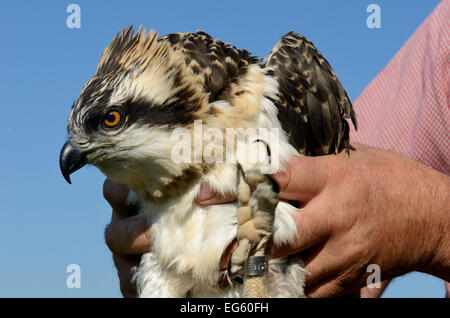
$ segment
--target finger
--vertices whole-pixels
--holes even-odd
[[[317,279],[318,275],[316,275],[314,283],[311,283],[311,278],[308,283],[308,276],[306,279],[306,296],[315,298],[334,297],[353,294],[353,292],[357,292],[359,298],[360,296],[360,290],[364,285],[363,273],[358,268],[360,267],[354,265],[350,259],[344,256],[339,257],[340,260],[346,260],[345,262],[339,261],[335,262],[334,265],[327,266],[324,254],[323,252],[318,254],[322,259],[320,263],[324,265],[328,267],[328,271],[322,271],[321,276],[327,278]],[[310,271],[318,271],[318,267],[312,267],[311,264],[306,265],[305,270]],[[328,256],[328,261],[334,256],[330,252]],[[333,258],[337,259],[336,254]],[[313,266],[321,266],[317,264]]]
[[[338,276],[347,265],[346,262],[347,258],[342,255],[336,255],[335,251],[330,251],[326,244],[325,244],[318,248],[305,259],[304,260],[304,265],[307,272],[306,279],[306,286],[313,286],[322,281],[328,278]]]
[[[322,191],[326,183],[328,175],[328,166],[327,161],[331,161],[335,160],[331,156],[313,157],[297,156],[290,161],[289,165],[285,167],[284,171],[271,175],[280,187],[280,198],[287,200],[294,200],[302,202],[308,201]]]
[[[106,179],[103,185],[103,195],[113,209],[117,213],[116,217],[121,218],[125,218],[127,214],[127,210],[128,208],[126,204],[126,199],[128,195],[129,191],[128,187],[125,185],[111,181],[110,179]]]
[[[124,213],[120,213],[116,211],[118,210],[113,209],[112,212],[111,220],[110,224],[114,224],[125,219],[126,217],[126,212]]]
[[[113,254],[113,260],[117,270],[120,283],[120,288],[122,295],[126,298],[132,298],[136,297],[137,293],[136,284],[132,283],[133,275],[132,271],[133,267],[137,266],[139,262],[140,258],[139,256],[121,256]]]
[[[210,205],[228,203],[235,201],[236,201],[236,196],[234,195],[229,194],[221,195],[214,193],[206,184],[202,184],[196,198],[196,202],[201,205]]]
[[[286,244],[279,246],[272,244],[269,250],[269,258],[276,258],[291,255],[305,250],[317,244],[326,240],[330,236],[331,230],[327,216],[323,215],[327,210],[321,207],[314,199],[303,208],[298,210],[294,217],[297,229],[297,236],[291,244]]]
[[[136,215],[138,216],[129,217],[115,223],[111,223],[105,230],[105,240],[108,247],[114,254],[123,255],[137,255],[145,253],[149,251],[151,243],[148,226],[145,217],[141,215]]]
[[[317,285],[313,287],[306,288],[305,293],[307,297],[314,298],[326,298],[337,297],[346,294],[348,292],[340,280],[336,279],[327,280],[321,284]]]
[[[388,285],[391,281],[392,280],[385,280],[380,282],[380,286],[378,287],[370,288],[367,286],[361,289],[361,298],[377,298],[381,297],[381,296]]]

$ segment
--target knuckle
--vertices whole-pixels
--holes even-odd
[[[111,206],[118,206],[123,205],[128,195],[129,191],[127,186],[122,184],[116,183],[110,180],[111,179],[107,179],[104,181],[103,188],[103,197],[108,201]]]
[[[111,194],[113,190],[114,185],[112,181],[109,179],[105,179],[104,183],[103,184],[103,195],[104,199],[105,199],[109,202],[111,199]]]
[[[113,225],[109,224],[105,229],[104,234],[105,242],[108,247],[110,250],[110,251],[114,253],[115,252],[114,235],[114,230]]]

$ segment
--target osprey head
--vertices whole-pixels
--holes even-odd
[[[63,175],[70,184],[70,174],[89,163],[96,166],[111,179],[127,184],[134,190],[149,182],[143,172],[163,183],[168,181],[163,178],[168,174],[179,175],[185,167],[179,165],[174,167],[171,157],[171,143],[170,132],[176,127],[189,127],[207,105],[207,99],[196,76],[189,70],[179,52],[173,50],[167,42],[158,40],[156,32],[141,30],[134,34],[132,27],[128,27],[116,36],[102,54],[96,73],[85,85],[78,99],[74,104],[68,122],[68,130],[69,138],[61,150],[60,159],[60,167]]]

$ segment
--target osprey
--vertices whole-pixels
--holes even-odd
[[[275,155],[279,164],[274,170],[281,170],[294,156],[335,154],[349,146],[349,117],[356,128],[356,118],[348,97],[332,68],[310,41],[292,31],[282,37],[265,60],[256,58],[247,51],[215,39],[203,32],[170,34],[159,38],[154,31],[147,32],[141,29],[135,32],[131,26],[118,33],[103,53],[95,74],[85,85],[73,106],[68,121],[69,138],[61,150],[60,165],[63,175],[70,184],[70,174],[87,164],[95,165],[110,179],[126,184],[131,189],[126,202],[146,217],[151,226],[152,248],[141,259],[134,276],[140,297],[240,297],[241,285],[229,279],[229,285],[219,287],[219,277],[233,275],[238,269],[223,272],[219,268],[219,261],[224,251],[237,236],[237,203],[201,207],[194,202],[202,182],[219,194],[237,194],[238,175],[236,161],[246,170],[273,167]],[[268,275],[264,283],[268,297],[303,297],[304,271],[297,256],[270,260]],[[226,133],[233,127],[238,131],[230,139],[234,145],[223,139],[214,141],[212,156],[235,154],[235,161],[206,160],[204,152],[200,152],[200,158],[194,158],[197,150],[192,141],[187,148],[187,160],[174,160],[174,149],[179,149],[180,138],[174,138],[174,132],[184,132],[188,141],[205,140],[204,134],[199,137],[197,127],[200,122],[203,133],[209,129],[217,133]],[[298,234],[293,217],[298,209],[285,201],[276,205],[273,227],[273,241],[276,245],[293,242]],[[258,133],[240,138],[250,128],[280,131],[275,139]],[[267,151],[264,159],[250,160],[263,143]],[[246,153],[238,149],[240,142],[251,146]]]

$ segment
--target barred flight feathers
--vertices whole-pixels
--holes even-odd
[[[274,101],[278,108],[278,116],[283,128],[289,136],[290,142],[302,155],[322,155],[336,153],[345,147],[349,148],[349,127],[345,118],[351,118],[353,125],[357,127],[356,115],[353,110],[352,105],[345,91],[332,68],[312,43],[302,36],[291,31],[281,38],[268,57],[267,66],[274,69],[274,78],[279,82],[279,99]]]

